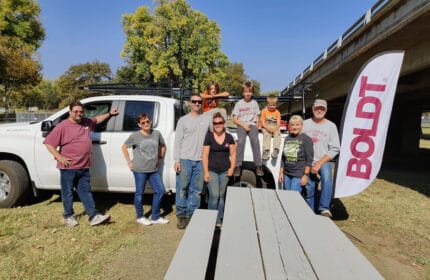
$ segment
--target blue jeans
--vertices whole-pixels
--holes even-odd
[[[152,207],[152,220],[157,220],[160,216],[160,203],[164,193],[165,189],[159,171],[149,173],[137,172],[133,172],[135,180],[136,192],[135,190],[134,202],[136,213],[137,219],[144,217],[143,204],[143,196],[147,179],[148,179],[154,192],[153,196]]]
[[[73,205],[73,188],[75,187],[78,195],[83,205],[86,212],[90,219],[97,214],[97,212],[91,191],[90,180],[90,174],[89,169],[60,169],[61,194],[64,211],[63,216],[66,218],[74,214]]]
[[[284,189],[287,190],[298,191],[303,196],[310,208],[314,211],[314,203],[315,197],[314,199],[315,184],[309,184],[310,179],[308,177],[308,182],[306,186],[304,188],[301,184],[301,178],[293,177],[284,174]]]
[[[223,219],[225,199],[226,188],[228,183],[229,177],[227,177],[227,171],[218,173],[209,171],[210,179],[207,186],[209,195],[208,200],[208,209],[214,210],[218,210],[217,219],[217,224],[221,224]]]
[[[202,161],[196,161],[180,159],[180,165],[181,171],[176,177],[176,215],[181,216],[190,217],[194,212],[194,210],[200,207],[201,195],[203,187],[203,182]]]
[[[321,189],[319,197],[319,201],[315,201],[315,204],[319,206],[314,210],[317,212],[324,210],[330,210],[330,205],[332,197],[333,182],[332,181],[332,172],[333,162],[327,162],[322,165],[318,172],[320,176],[319,180],[315,174],[310,174],[308,181],[308,185],[311,184],[315,190],[319,181],[321,182]]]

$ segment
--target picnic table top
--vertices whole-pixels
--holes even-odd
[[[384,279],[380,274],[333,222],[328,218],[314,214],[298,192],[290,191],[280,191],[265,189],[228,187],[223,224],[220,239],[215,271],[215,279]]]

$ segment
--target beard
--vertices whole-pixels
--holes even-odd
[[[314,112],[314,117],[318,119],[323,119],[325,117],[326,113],[327,112],[318,113]]]

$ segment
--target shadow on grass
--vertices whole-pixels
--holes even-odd
[[[331,211],[333,216],[332,219],[333,220],[339,221],[346,220],[349,218],[349,215],[346,208],[342,202],[339,198],[333,198],[331,204]]]
[[[134,205],[134,193],[113,193],[93,192],[93,196],[97,209],[103,213],[107,212],[118,203],[129,205]],[[44,202],[48,205],[54,203],[61,203],[61,197],[59,191],[38,191],[38,195],[36,196],[29,195],[29,199],[26,201],[25,205],[31,205]],[[173,211],[173,205],[175,202],[175,194],[165,194],[162,199],[160,206],[162,211],[161,216],[165,216]],[[143,202],[144,206],[151,206],[152,204],[153,194],[144,194],[143,198]],[[81,203],[78,196],[76,192],[74,192],[74,203]],[[145,213],[145,216],[150,216],[152,211],[148,211],[150,212]],[[80,215],[84,215],[86,213],[80,213]],[[150,208],[145,207],[146,209]]]
[[[378,175],[378,178],[409,188],[427,196],[430,197],[430,174],[429,170],[430,162],[430,151],[422,149],[416,156],[399,156],[385,157],[380,171]]]
[[[94,199],[96,203],[97,208],[101,211],[106,212],[114,206],[119,203],[123,204],[134,205],[134,193],[93,193]],[[173,205],[175,201],[175,197],[174,194],[165,194],[162,199],[160,205],[161,211],[162,209],[161,216],[163,217],[167,215],[173,211]],[[143,202],[144,206],[152,206],[153,195],[151,194],[143,194]],[[145,216],[148,217],[151,215],[151,211],[145,212]]]

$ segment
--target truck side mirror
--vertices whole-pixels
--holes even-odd
[[[52,121],[43,121],[41,124],[42,137],[46,137],[53,128],[54,127]]]

